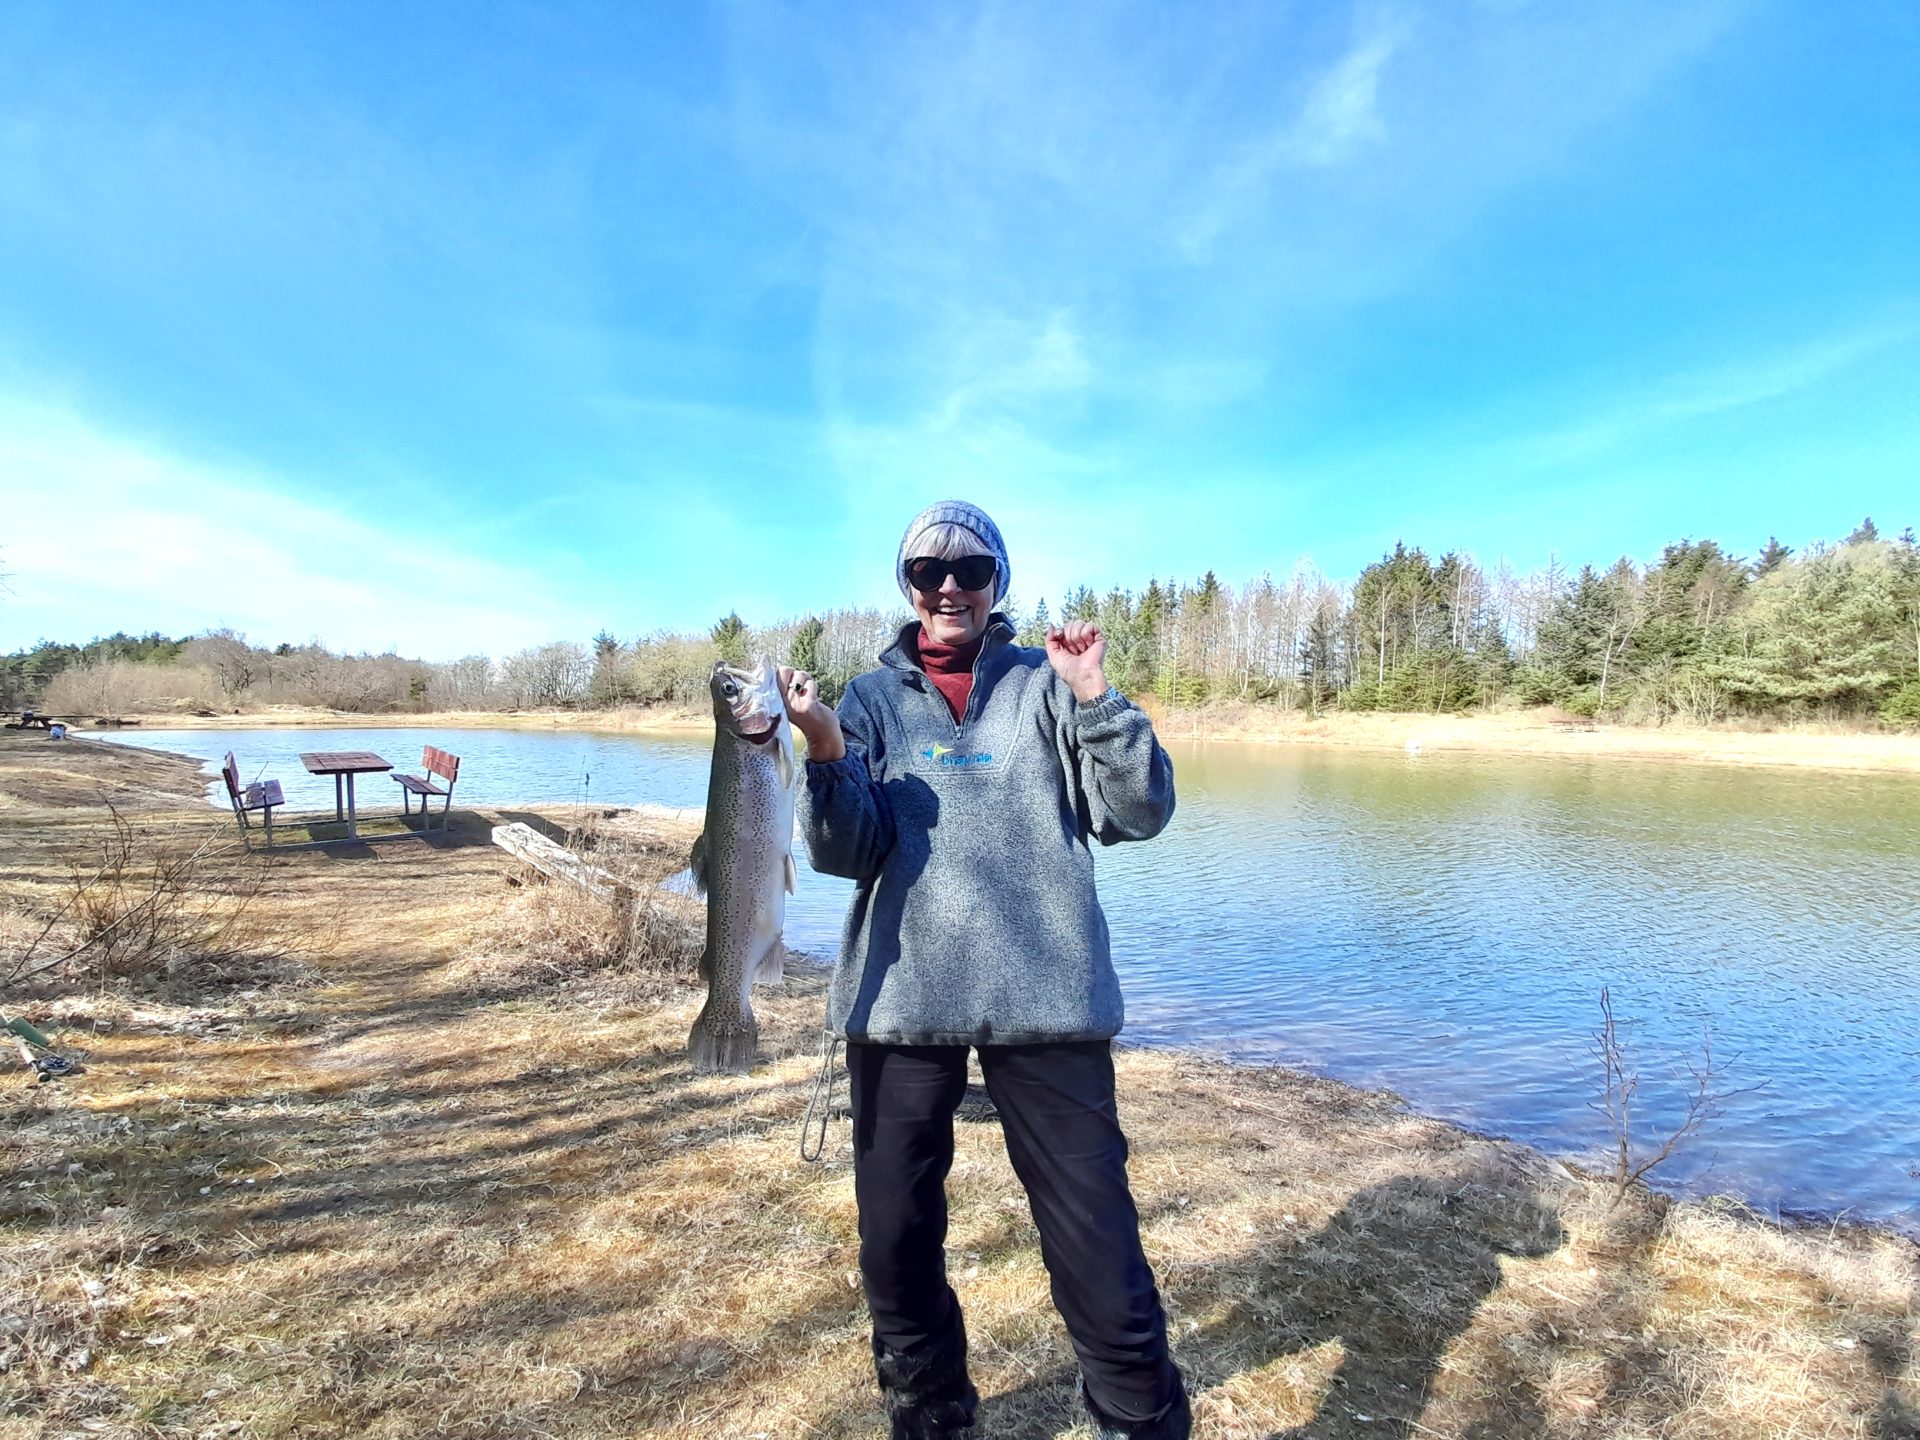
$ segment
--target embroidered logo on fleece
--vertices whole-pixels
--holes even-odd
[[[944,767],[978,767],[992,764],[994,757],[990,752],[976,752],[964,755],[956,754],[953,747],[934,743],[922,751],[923,757]]]

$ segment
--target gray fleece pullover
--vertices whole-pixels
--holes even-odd
[[[847,1040],[908,1044],[1019,1043],[1110,1038],[1125,1018],[1088,844],[1152,838],[1174,812],[1173,768],[1146,715],[1117,691],[1081,707],[1040,650],[1013,645],[1011,628],[997,613],[989,623],[961,722],[916,663],[909,625],[873,670],[850,683],[838,711],[847,746],[845,759],[809,764],[798,816],[814,868],[858,882],[828,998],[828,1029]]]

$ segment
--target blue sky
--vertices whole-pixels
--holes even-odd
[[[0,570],[0,648],[123,628],[207,629],[442,657],[590,634],[704,626],[729,608],[763,621],[834,605],[893,605],[892,551],[906,518],[934,498],[975,498],[1002,522],[1021,599],[1214,569],[1233,582],[1307,558],[1344,578],[1399,540],[1519,565],[1648,556],[1680,536],[1716,536],[1739,551],[1920,520],[1920,8],[1903,0],[1389,4],[79,5],[0,2]]]

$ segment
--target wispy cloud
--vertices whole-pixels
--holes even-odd
[[[1920,338],[1920,320],[1897,316],[1779,348],[1763,356],[1734,359],[1719,365],[1682,372],[1613,397],[1569,423],[1521,435],[1498,444],[1498,452],[1523,471],[1547,470],[1591,460],[1657,431],[1794,396],[1848,372],[1868,360]]]
[[[8,507],[0,534],[15,594],[0,606],[0,651],[45,635],[68,638],[127,628],[186,633],[227,625],[266,643],[319,638],[336,647],[444,658],[475,650],[497,653],[563,635],[586,635],[593,624],[543,576],[450,549],[400,516],[353,515],[293,498],[259,473],[199,460],[105,430],[69,410],[17,399],[0,399],[0,474],[7,476]]]
[[[1400,31],[1393,28],[1356,44],[1311,84],[1297,117],[1247,147],[1246,153],[1223,171],[1213,183],[1203,209],[1181,228],[1175,238],[1180,252],[1195,262],[1210,261],[1221,230],[1267,200],[1278,175],[1286,169],[1332,166],[1351,159],[1369,144],[1383,141],[1387,133],[1378,108],[1382,72],[1401,41]]]
[[[1275,143],[1276,157],[1310,165],[1331,165],[1344,159],[1365,143],[1382,139],[1386,133],[1377,108],[1381,72],[1399,43],[1398,32],[1392,31],[1359,44],[1314,83],[1299,121]]]
[[[1093,378],[1093,369],[1083,349],[1080,337],[1065,311],[1055,311],[1037,332],[1019,333],[1020,328],[1002,322],[987,326],[972,349],[979,352],[966,367],[977,372],[950,391],[939,410],[934,428],[949,431],[971,415],[987,414],[1002,406],[1019,407],[1031,399],[1057,397],[1085,388]]]

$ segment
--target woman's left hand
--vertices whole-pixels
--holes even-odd
[[[1076,620],[1050,629],[1044,639],[1047,657],[1055,672],[1066,682],[1078,701],[1085,703],[1098,699],[1109,687],[1103,666],[1107,640],[1099,628],[1091,622]]]

